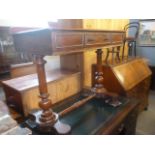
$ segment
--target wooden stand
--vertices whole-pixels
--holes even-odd
[[[71,129],[69,125],[61,123],[59,120],[59,115],[53,112],[51,106],[52,108],[52,101],[49,99],[48,98],[49,96],[47,88],[46,77],[44,66],[46,62],[45,60],[44,62],[43,56],[37,55],[35,61],[37,69],[38,80],[39,82],[39,89],[41,101],[40,100],[39,105],[42,110],[33,114],[35,119],[36,120],[34,120],[37,125],[37,128],[41,133],[46,134],[67,134],[69,133]]]
[[[102,62],[102,53],[103,53],[102,49],[97,49],[96,54],[97,52],[97,65],[95,75],[95,84],[93,89],[91,90],[97,95],[95,96],[100,97],[107,92],[106,91],[106,90],[103,85],[104,78],[103,77]]]
[[[107,97],[111,97],[110,103],[108,100],[107,103],[112,105],[114,106],[117,106],[121,104],[118,99],[118,94],[107,91],[108,90],[104,87],[103,82],[104,84],[104,76],[102,64],[102,53],[103,53],[102,49],[97,49],[96,54],[97,52],[97,62],[95,75],[94,86],[92,89],[92,92],[94,92],[97,98],[102,98],[106,99]]]

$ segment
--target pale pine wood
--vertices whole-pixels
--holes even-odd
[[[40,101],[39,96],[38,83],[38,79],[36,74],[33,74],[29,75],[13,79],[1,82],[3,83],[3,87],[7,89],[5,90],[11,93],[8,93],[6,97],[7,99],[11,98],[16,99],[18,95],[19,97],[20,95],[21,100],[22,101],[18,100],[18,104],[16,105],[20,105],[20,103],[23,107],[24,115],[27,116],[29,112],[34,109],[38,109],[38,102]],[[47,77],[46,79],[48,86],[48,90],[50,97],[49,97],[52,101],[53,104],[73,95],[81,91],[81,73],[79,72],[63,70],[54,70],[56,71],[51,71],[47,73]]]
[[[72,75],[68,77],[61,79],[57,81],[48,83],[48,91],[50,96],[49,98],[51,99],[53,104],[54,104],[81,91],[81,87],[80,82],[81,80],[80,73],[78,73],[73,75]],[[27,116],[29,112],[34,109],[39,109],[38,102],[39,102],[39,98],[38,96],[39,92],[37,87],[35,88],[29,89],[28,91],[24,91],[22,94],[22,102],[24,111],[24,115]]]
[[[11,78],[14,78],[22,76],[36,73],[36,68],[35,63],[34,65],[31,61],[30,63],[25,63],[13,65],[11,65],[11,71],[10,69]]]
[[[19,64],[11,65],[11,71],[10,69],[11,78],[22,77],[20,76],[28,75],[36,73],[36,66],[33,62],[29,62],[27,63],[23,63]],[[60,56],[45,56],[44,59],[47,63],[46,62],[45,67],[46,71],[58,69],[60,69]]]
[[[123,30],[124,26],[129,23],[129,19],[83,19],[83,28],[90,29],[97,29],[114,30]],[[84,74],[84,78],[83,76],[84,82],[84,86],[89,87],[91,87],[91,65],[94,63],[96,63],[96,54],[94,50],[92,51],[86,51],[83,53],[84,57],[84,69],[83,67]],[[106,52],[107,52],[106,49],[103,49],[104,53],[103,54],[103,60],[105,60]],[[125,55],[126,56],[127,54],[127,50],[126,48]],[[110,57],[111,59],[111,54]],[[121,56],[121,53],[120,54]]]
[[[125,90],[127,91],[134,87],[139,83],[151,75],[151,71],[148,67],[146,63],[143,59],[135,59],[133,60],[128,62],[121,65],[116,66],[112,68],[112,70],[115,75],[120,83],[124,89]]]

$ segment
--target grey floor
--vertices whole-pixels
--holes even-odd
[[[149,96],[149,105],[148,110],[141,112],[138,117],[137,123],[136,134],[139,135],[155,135],[155,91],[150,91]],[[0,88],[0,100],[4,100],[3,101],[5,100],[5,96],[3,91],[1,87]]]
[[[155,91],[150,91],[149,96],[149,105],[148,110],[144,111],[139,114],[137,123],[136,134],[141,135],[155,135]]]

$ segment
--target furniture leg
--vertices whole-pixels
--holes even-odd
[[[43,56],[39,56],[41,55],[37,56],[36,55],[35,63],[37,68],[37,72],[39,84],[39,89],[41,101],[40,100],[39,105],[41,109],[41,110],[32,114],[33,116],[34,122],[36,123],[36,127],[38,131],[44,134],[67,134],[69,133],[71,129],[69,125],[61,123],[59,120],[59,116],[54,111],[53,113],[52,106],[52,102],[49,98],[48,100],[49,95],[48,93],[46,80],[45,67],[44,68],[46,61],[44,61]]]

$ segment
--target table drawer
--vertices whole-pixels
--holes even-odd
[[[84,42],[84,34],[80,32],[69,32],[71,33],[65,32],[56,32],[52,34],[53,40],[52,44],[53,46],[53,50],[59,52],[59,51],[61,52],[65,50],[71,50],[77,48],[83,48]]]
[[[99,45],[110,44],[111,42],[110,38],[110,34],[106,33],[86,33],[85,36],[85,44],[86,48],[88,46],[94,46]]]
[[[112,36],[111,37],[112,43],[123,43],[123,34],[121,33],[114,33],[110,35]]]

